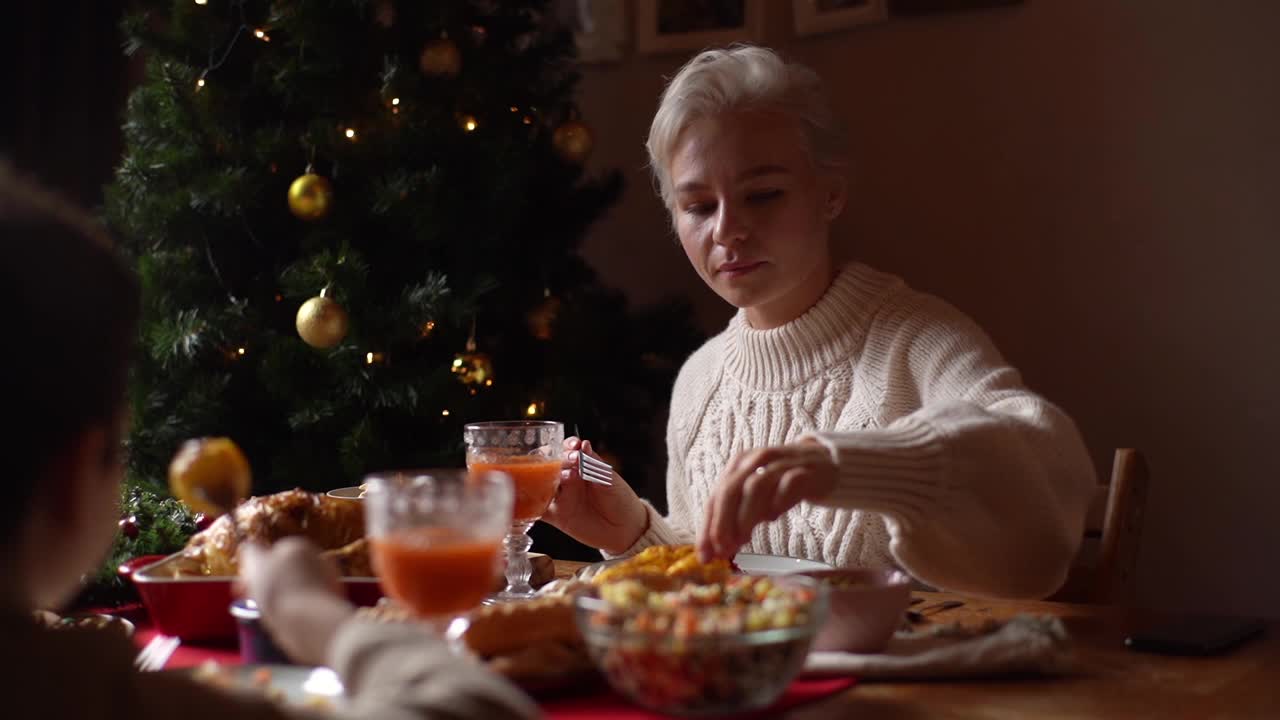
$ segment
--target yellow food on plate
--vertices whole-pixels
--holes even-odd
[[[699,559],[692,545],[656,545],[643,550],[638,554],[600,571],[590,580],[595,586],[625,580],[637,580],[654,589],[672,588],[686,583],[707,584],[720,583],[732,575],[734,570],[731,564],[724,560],[714,560],[705,564]]]

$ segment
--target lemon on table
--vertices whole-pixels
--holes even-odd
[[[180,448],[169,465],[169,490],[193,511],[214,515],[229,511],[249,495],[251,486],[251,471],[246,457],[237,445],[227,437],[189,439]]]

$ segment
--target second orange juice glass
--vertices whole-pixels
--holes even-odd
[[[563,455],[563,423],[551,421],[506,421],[466,424],[464,428],[467,467],[473,472],[499,471],[512,478],[515,494],[513,520],[504,541],[506,553],[506,589],[492,598],[497,601],[532,598],[534,592],[529,581],[532,572],[527,553],[533,542],[528,536],[528,530],[544,513],[555,496],[558,486]]]

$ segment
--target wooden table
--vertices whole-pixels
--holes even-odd
[[[846,694],[790,712],[786,718],[813,720],[829,718],[906,720],[980,718],[987,720],[1022,718],[1280,718],[1280,623],[1272,623],[1265,636],[1218,658],[1182,658],[1140,653],[1127,649],[1122,642],[1133,628],[1156,617],[1152,612],[1103,606],[1024,601],[996,601],[939,593],[916,593],[930,603],[951,599],[963,600],[964,606],[931,616],[935,622],[979,623],[989,618],[1002,619],[1021,613],[1059,616],[1073,638],[1079,673],[1066,677],[967,681],[889,682],[862,681]],[[556,560],[557,577],[566,577],[586,563]]]

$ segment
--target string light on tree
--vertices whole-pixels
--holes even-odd
[[[198,92],[204,88],[206,84],[205,78],[203,75],[197,79],[195,84],[196,86],[196,91]]]
[[[465,132],[469,133],[473,132],[479,128],[478,120],[472,115],[464,113],[459,113],[457,116],[457,120],[459,125]]]
[[[528,405],[525,410],[526,417],[533,418],[540,417],[543,413],[545,409],[545,402],[535,400]]]
[[[371,366],[376,364],[379,365],[384,364],[386,360],[385,354],[381,352],[371,352],[366,352],[366,364]]]
[[[348,314],[342,306],[328,296],[327,286],[319,295],[308,300],[299,308],[295,320],[296,329],[300,337],[309,345],[318,349],[329,349],[339,344],[347,334],[349,327]]]
[[[351,127],[347,127],[343,133],[345,137],[349,140],[353,142],[357,139],[357,133],[355,129]]]
[[[436,327],[436,322],[433,320],[428,320],[420,326],[419,334],[421,339],[427,339],[433,334]]]
[[[265,42],[270,42],[270,37],[262,28],[256,28],[254,32],[255,37]]]
[[[324,177],[315,173],[312,166],[308,165],[305,173],[294,180],[289,188],[288,201],[290,209],[297,218],[311,222],[328,216],[333,201],[334,193],[331,183]]]

